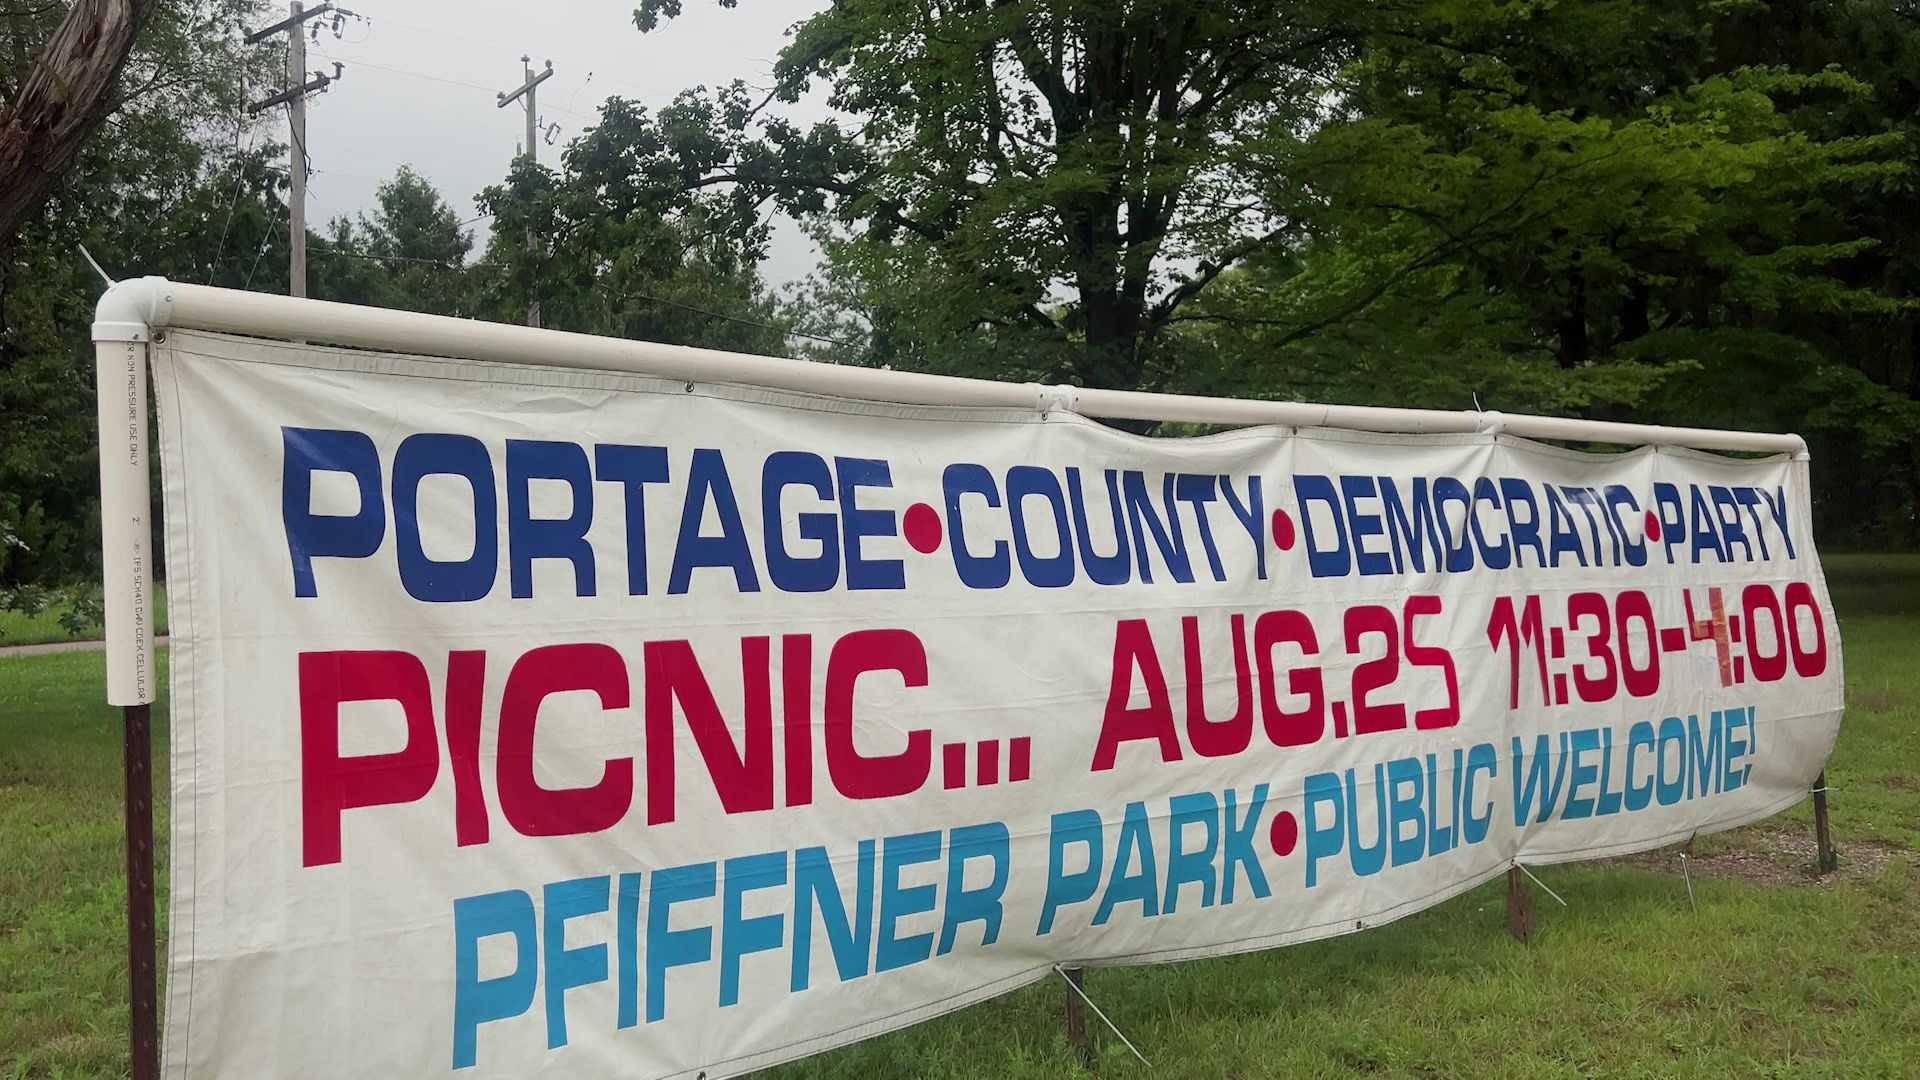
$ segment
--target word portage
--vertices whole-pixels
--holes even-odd
[[[1669,450],[1590,455],[1491,434],[1399,436],[1260,428],[1194,439],[1137,438],[1065,412],[899,407],[745,388],[347,351],[178,331],[154,351],[165,468],[172,616],[172,898],[165,1057],[170,1076],[725,1077],[865,1038],[1046,978],[1052,965],[1156,962],[1263,949],[1366,928],[1438,903],[1514,866],[1640,851],[1771,815],[1803,797],[1833,747],[1842,705],[1841,641],[1809,527],[1806,464]]]

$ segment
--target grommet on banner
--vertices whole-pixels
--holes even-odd
[[[1080,397],[1079,388],[1068,384],[1038,387],[1036,407],[1043,416],[1056,409],[1068,412],[1078,412]]]

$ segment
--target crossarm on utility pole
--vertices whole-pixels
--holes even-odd
[[[545,70],[537,75],[533,75],[530,68],[526,69],[526,80],[522,86],[510,92],[497,94],[497,107],[504,107],[530,92],[542,82],[551,77],[553,73],[552,62],[548,59]],[[530,56],[522,56],[523,64],[530,62]]]
[[[248,115],[254,115],[280,104],[289,103],[305,94],[322,90],[337,80],[337,76],[329,76],[322,73],[316,73],[315,79],[304,84],[263,99],[248,106]]]
[[[310,19],[334,10],[334,4],[327,2],[309,10],[295,12],[289,18],[251,33],[245,37],[244,42],[249,45],[256,44],[274,34],[297,26]]]

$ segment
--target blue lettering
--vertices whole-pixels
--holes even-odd
[[[1004,823],[992,822],[952,829],[949,840],[947,867],[947,890],[938,949],[940,956],[949,953],[954,946],[958,927],[974,921],[983,924],[981,946],[989,946],[995,943],[1003,919],[1002,898],[1010,877],[1010,832]],[[984,887],[965,888],[965,866],[970,859],[990,859],[992,866],[991,880]]]
[[[404,588],[415,599],[430,602],[462,602],[480,599],[490,593],[497,571],[498,549],[497,506],[494,476],[488,450],[478,439],[461,435],[423,433],[409,436],[398,446],[393,465],[393,509],[398,545],[398,568]],[[423,550],[417,507],[419,484],[424,477],[437,474],[457,475],[468,481],[472,489],[474,542],[471,555],[465,560],[445,562],[428,559]]]
[[[693,569],[707,567],[732,569],[738,592],[759,592],[759,582],[722,452],[716,449],[702,448],[693,450],[668,592],[676,595],[688,592]],[[702,536],[700,529],[707,505],[712,504],[722,531],[717,537]]]
[[[577,443],[511,439],[506,441],[506,461],[511,595],[516,598],[532,597],[532,562],[539,558],[567,560],[573,565],[576,596],[596,595],[595,555],[586,535],[593,522],[592,476],[584,449]],[[564,481],[570,488],[571,507],[568,517],[556,519],[535,519],[531,512],[529,486],[533,479]]]
[[[381,488],[379,455],[370,437],[359,431],[282,427],[283,453],[282,516],[291,560],[296,597],[317,596],[310,560],[322,557],[367,558],[377,551],[385,536],[386,506]],[[345,472],[354,477],[359,493],[359,508],[352,516],[318,515],[311,513],[312,474],[316,471]]]
[[[646,595],[648,584],[646,552],[647,543],[644,488],[647,483],[664,483],[670,478],[665,447],[600,444],[595,447],[594,463],[596,479],[605,482],[618,482],[623,486],[628,587],[628,595]]]
[[[1001,507],[1000,494],[990,472],[980,464],[951,464],[942,472],[950,547],[957,574],[968,587],[978,589],[998,589],[1010,582],[1011,562],[1008,543],[1003,540],[995,541],[991,556],[976,556],[967,549],[962,515],[961,496],[968,493],[983,495],[989,508]]]
[[[564,997],[568,989],[606,981],[608,974],[608,950],[605,942],[570,950],[565,947],[565,924],[570,918],[607,911],[611,879],[605,875],[549,884],[544,889],[545,1007],[549,1050],[568,1044]]]
[[[819,499],[830,502],[835,496],[833,477],[827,463],[819,455],[798,451],[783,451],[770,454],[763,465],[761,494],[765,557],[768,576],[774,587],[785,592],[812,593],[830,591],[838,582],[840,574],[840,551],[837,525],[833,513],[805,512],[794,515],[799,538],[817,545],[812,556],[796,557],[786,547],[782,502],[785,489],[790,486],[810,488]]]
[[[649,894],[645,967],[646,1004],[645,1015],[648,1024],[664,1018],[666,1005],[666,975],[669,968],[705,962],[712,959],[712,927],[702,926],[678,931],[669,929],[673,904],[715,896],[718,864],[710,861],[660,870],[653,873]]]
[[[1036,587],[1063,587],[1072,583],[1075,577],[1072,543],[1059,481],[1051,471],[1037,466],[1014,466],[1007,472],[1007,493],[1016,551],[1023,578]],[[1057,537],[1056,554],[1042,558],[1033,552],[1026,515],[1026,502],[1029,496],[1037,496],[1047,501]]]
[[[941,852],[942,838],[938,830],[887,837],[882,843],[879,934],[875,957],[875,972],[893,970],[926,960],[931,954],[934,938],[931,931],[902,938],[895,935],[900,918],[934,910],[937,889],[932,883],[904,888],[900,884],[901,870],[905,867],[938,860]]]
[[[474,1066],[477,1061],[477,1029],[480,1024],[522,1015],[531,1008],[537,987],[538,967],[535,912],[531,896],[522,890],[512,890],[456,899],[454,903],[455,979],[452,1067],[456,1069]],[[480,939],[507,933],[515,938],[516,964],[509,974],[484,981],[478,977]]]

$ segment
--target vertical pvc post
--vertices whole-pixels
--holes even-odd
[[[143,333],[133,340],[98,340],[95,347],[106,651],[107,696],[109,704],[122,706],[125,845],[128,898],[129,1044],[132,1080],[157,1080],[159,1073],[156,938],[154,890],[150,712],[157,677],[153,649],[151,494],[149,480],[147,344]]]
[[[95,341],[102,538],[102,576],[106,639],[107,701],[114,706],[150,705],[154,698],[156,676],[153,649],[151,492],[149,480],[147,343],[141,341]]]

